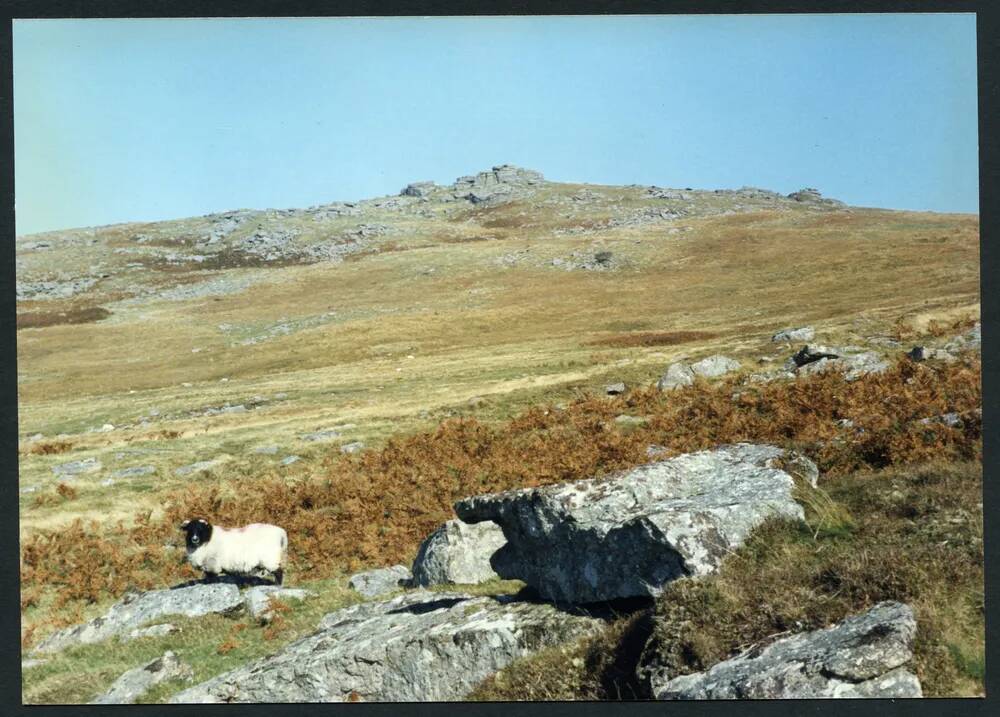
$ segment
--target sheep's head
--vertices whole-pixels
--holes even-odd
[[[193,550],[209,542],[211,538],[213,530],[212,525],[203,519],[185,520],[180,527],[186,534],[186,545],[189,550]]]

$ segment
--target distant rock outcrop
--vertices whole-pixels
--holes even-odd
[[[817,205],[834,206],[838,207],[845,206],[841,201],[829,198],[824,198],[818,190],[814,188],[804,188],[788,195],[788,198],[794,201],[799,202]]]
[[[496,165],[489,171],[481,172],[474,176],[459,177],[451,187],[456,198],[466,199],[475,204],[486,203],[495,203],[527,194],[535,186],[544,181],[544,177],[540,172],[524,169],[511,165]]]
[[[864,613],[850,617],[829,628],[783,638],[764,647],[754,647],[703,672],[675,677],[654,673],[650,681],[655,699],[693,699],[876,698],[915,698],[923,696],[919,680],[905,665],[911,661],[916,623],[910,606],[893,602],[884,602]]]
[[[173,696],[170,703],[397,701],[445,701],[462,699],[481,681],[515,660],[547,647],[595,634],[603,625],[599,620],[562,612],[549,605],[515,602],[500,598],[420,591],[385,601],[355,605],[327,615],[316,633],[287,645],[277,653],[225,673]]]
[[[726,555],[743,543],[752,529],[772,515],[801,520],[805,512],[792,497],[793,477],[777,465],[782,461],[795,461],[802,476],[814,484],[817,472],[813,463],[772,446],[738,444],[649,464],[609,477],[467,498],[455,504],[456,514],[466,522],[494,521],[501,526],[508,542],[494,554],[490,564],[502,578],[523,580],[548,599],[573,604],[659,594],[664,584],[681,576],[711,574]]]

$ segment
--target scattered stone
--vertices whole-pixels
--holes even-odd
[[[245,607],[252,618],[262,623],[270,622],[274,616],[271,598],[283,601],[302,601],[309,597],[315,596],[314,592],[303,589],[286,588],[275,585],[261,585],[249,588],[243,593]]]
[[[226,614],[239,609],[243,604],[238,587],[232,583],[199,584],[189,586],[138,593],[130,593],[117,603],[103,616],[77,626],[58,631],[41,642],[34,649],[34,653],[53,653],[74,645],[97,643],[167,615],[180,615],[190,617],[197,617],[212,613]]]
[[[690,369],[696,375],[711,378],[721,376],[740,368],[740,362],[721,355],[714,355],[691,364]]]
[[[320,623],[318,632],[289,644],[279,652],[223,674],[173,696],[171,703],[378,701],[382,702],[451,701],[460,700],[484,679],[514,661],[542,649],[597,634],[603,624],[598,620],[562,612],[547,604],[520,603],[497,598],[419,591],[381,602],[361,603],[327,615]]]
[[[800,368],[811,363],[817,362],[823,359],[835,359],[839,358],[839,353],[825,346],[812,346],[806,345],[793,355],[786,364],[786,368],[790,369]]]
[[[690,367],[685,364],[677,362],[670,365],[665,373],[658,381],[657,386],[659,390],[664,391],[693,384],[694,380],[694,373]]]
[[[454,505],[458,517],[467,522],[494,521],[500,525],[508,541],[491,559],[492,567],[502,579],[520,579],[537,589],[544,598],[563,603],[577,604],[636,596],[656,596],[667,582],[686,575],[704,575],[715,571],[724,556],[741,545],[753,527],[773,516],[802,520],[803,508],[792,499],[793,477],[776,465],[794,456],[774,446],[738,444],[652,463],[609,477],[466,498]],[[805,458],[797,461],[799,467],[812,466],[806,479],[815,481],[816,468]]]
[[[756,646],[703,672],[671,678],[655,672],[650,680],[655,699],[738,699],[877,698],[915,698],[923,696],[918,678],[904,666],[911,662],[916,623],[910,606],[894,602],[883,602],[864,613],[850,617],[829,628],[783,638],[764,647]]]
[[[36,492],[39,488],[38,485],[30,485],[21,488],[20,491],[21,494],[28,494]]]
[[[125,634],[119,636],[119,640],[126,641],[151,637],[162,637],[180,632],[180,628],[170,623],[163,623],[148,627],[135,629]]]
[[[345,444],[340,447],[340,452],[347,454],[351,454],[359,452],[364,449],[365,445],[362,441],[355,441],[350,443]]]
[[[350,577],[348,583],[349,587],[367,598],[374,598],[400,589],[409,585],[412,579],[412,575],[409,569],[401,564],[389,567],[375,569],[358,573]]]
[[[981,348],[981,323],[977,322],[971,330],[965,334],[956,337],[943,346],[946,351],[958,351],[976,348]]]
[[[621,428],[626,429],[631,429],[646,425],[648,423],[648,419],[638,416],[633,416],[625,414],[620,414],[614,418],[615,424]]]
[[[940,360],[948,362],[955,361],[956,357],[947,351],[942,349],[931,348],[922,346],[915,346],[905,355],[915,362],[921,362],[929,360]]]
[[[191,667],[181,662],[173,652],[169,651],[145,665],[129,671],[120,676],[107,691],[93,700],[90,704],[132,704],[153,687],[168,680],[182,680],[191,681],[194,673]]]
[[[273,455],[277,453],[280,447],[276,445],[266,445],[264,446],[260,446],[253,449],[253,452],[257,454]]]
[[[212,469],[217,464],[217,460],[210,460],[208,461],[202,461],[176,468],[173,473],[177,476],[183,476]]]
[[[154,466],[150,465],[143,465],[116,470],[111,473],[111,478],[117,479],[138,477],[155,473],[156,470]]]
[[[101,486],[105,487],[109,487],[113,485],[114,485],[115,481],[113,478],[107,478],[109,479],[102,480],[100,484]]]
[[[334,429],[326,429],[303,435],[300,438],[305,441],[316,442],[333,440],[340,437],[340,432]]]
[[[919,419],[919,423],[926,425],[930,425],[939,424],[954,428],[961,428],[965,426],[965,421],[962,415],[956,412],[949,412],[941,415]],[[972,416],[981,420],[982,416],[981,408],[971,412]]]
[[[624,382],[620,382],[612,384],[606,386],[605,389],[606,394],[611,396],[615,396],[623,394],[626,390],[626,386]]]
[[[495,523],[487,522],[471,525],[458,520],[449,520],[425,539],[418,550],[412,569],[413,584],[420,586],[447,584],[478,584],[498,577],[490,565],[490,557],[507,542],[502,530]]]
[[[51,470],[57,476],[61,477],[74,476],[92,473],[99,471],[102,467],[102,463],[94,457],[53,466]]]
[[[289,455],[281,460],[280,464],[284,466],[290,465],[300,460],[300,457],[297,455]]]
[[[39,659],[27,659],[21,661],[21,667],[22,671],[36,667],[46,664],[49,660]]]
[[[813,340],[815,333],[814,327],[809,326],[797,328],[788,328],[778,332],[771,337],[771,342],[788,342],[809,341]]]

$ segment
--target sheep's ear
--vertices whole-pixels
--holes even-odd
[[[186,529],[189,524],[190,524],[190,520],[184,520],[180,525],[180,529],[182,530]]]

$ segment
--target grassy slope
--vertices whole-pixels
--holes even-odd
[[[98,534],[146,509],[164,521],[180,508],[178,489],[196,506],[217,486],[231,501],[230,485],[253,486],[257,477],[295,485],[337,474],[337,444],[359,439],[379,449],[390,437],[430,431],[448,416],[472,416],[502,428],[512,415],[541,403],[571,402],[615,379],[648,385],[671,360],[725,352],[753,369],[759,356],[788,353],[767,340],[778,327],[816,323],[824,343],[850,343],[878,333],[917,337],[932,319],[954,320],[978,314],[978,221],[975,217],[856,209],[850,212],[767,211],[684,219],[578,235],[555,233],[652,204],[623,188],[596,188],[615,199],[581,211],[564,205],[579,186],[550,185],[532,202],[450,213],[434,205],[426,219],[373,212],[363,220],[391,222],[397,231],[374,242],[372,252],[342,264],[218,270],[124,269],[89,295],[70,301],[20,303],[19,310],[30,314],[106,305],[113,314],[102,321],[18,331],[20,435],[42,432],[45,440],[22,443],[20,484],[39,486],[40,492],[21,496],[22,539],[79,517],[98,520]],[[103,683],[146,656],[146,652],[113,656],[90,648],[26,676],[26,694],[43,702],[86,698],[72,674],[91,664]],[[97,242],[22,258],[26,270],[46,273],[45,261],[79,272],[96,261],[115,262],[107,248],[129,248],[128,235],[141,230],[169,237],[198,232],[190,222],[96,230]],[[185,301],[127,300],[129,282],[184,285],[208,276],[257,281],[249,291]],[[106,593],[90,606],[35,589],[23,607],[27,627],[97,615],[114,597]],[[365,535],[356,558],[341,563],[339,569],[398,558],[426,525],[413,523],[398,535]],[[667,442],[666,423],[656,423],[617,444],[602,439],[598,466],[638,460],[644,442]],[[57,496],[51,465],[93,456],[104,462],[103,471],[75,479],[76,496]],[[551,265],[552,258],[610,249],[622,266],[613,272],[565,271]],[[184,649],[208,655],[232,627],[224,621],[184,638]],[[258,394],[272,400],[251,413],[205,417],[188,415],[197,408],[244,402]],[[156,474],[100,486],[110,469],[149,463]],[[967,643],[954,637],[957,658],[975,666],[980,633],[973,622]],[[174,467],[218,457],[214,471],[194,478],[175,477]],[[332,445],[303,442],[303,432],[348,424]],[[290,324],[293,331],[248,347],[239,341]],[[954,678],[936,693],[975,692],[977,683]],[[447,506],[447,481],[436,476],[429,502]],[[367,464],[393,476],[393,451]],[[573,415],[577,431],[597,404],[585,402]],[[249,643],[270,650],[281,642],[256,636]],[[252,454],[250,448],[278,444],[275,456]],[[276,462],[292,452],[304,460],[285,468]],[[529,431],[527,445],[510,444],[522,452],[544,438]],[[680,344],[669,336],[685,330],[700,333]],[[120,427],[106,433],[86,432],[108,421]],[[135,425],[154,408],[161,414],[146,426]],[[337,231],[358,224],[356,218],[335,220]],[[164,637],[148,653],[181,643]],[[301,629],[314,622],[310,607],[302,615]],[[618,669],[601,657],[602,675]],[[592,681],[575,696],[595,695]]]

